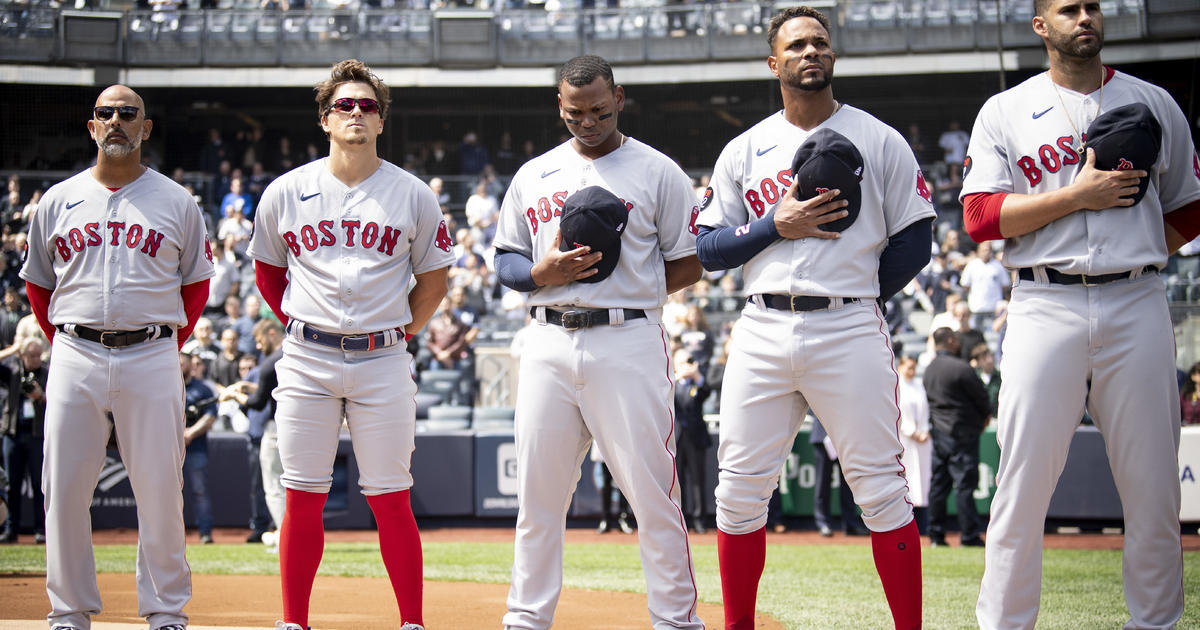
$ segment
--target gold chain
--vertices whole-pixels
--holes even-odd
[[[1083,136],[1075,125],[1070,115],[1067,110],[1058,85],[1051,78],[1051,82],[1054,88],[1064,114],[1074,133],[1079,138],[1079,142],[1075,148],[1080,155],[1080,159],[1084,159],[1085,141]],[[1103,99],[1103,91],[1105,80],[1106,72],[1103,66],[1101,68],[1101,83],[1099,89],[1098,101],[1096,113],[1096,117],[1100,116]]]

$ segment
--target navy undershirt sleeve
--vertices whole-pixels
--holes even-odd
[[[502,285],[517,291],[531,292],[539,288],[532,276],[533,261],[524,255],[519,253],[497,248],[494,260],[498,279]]]
[[[887,245],[880,256],[879,273],[880,300],[884,303],[901,290],[929,263],[932,244],[932,218],[927,218],[913,223],[889,239]]]
[[[781,238],[773,221],[774,209],[760,220],[754,221],[744,226],[732,226],[716,228],[700,225],[697,237],[697,256],[705,270],[712,271],[731,269],[740,266]]]

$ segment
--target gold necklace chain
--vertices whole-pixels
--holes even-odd
[[[1079,131],[1068,112],[1059,87],[1051,77],[1051,82],[1054,88],[1064,114],[1073,131],[1074,135],[1080,139],[1075,148],[1080,155],[1080,159],[1084,159],[1085,141],[1084,137]],[[1101,68],[1101,80],[1097,104],[1096,117],[1100,116],[1103,100],[1103,91],[1106,73],[1103,65]]]

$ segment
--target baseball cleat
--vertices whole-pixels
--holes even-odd
[[[168,625],[162,626],[155,630],[187,630],[186,625],[184,624],[170,624]]]
[[[311,630],[311,628],[307,628],[303,627],[298,624],[291,623],[287,623],[282,621],[277,621],[275,625],[275,630]]]
[[[402,626],[401,626],[400,630],[426,630],[423,626],[416,624],[412,623],[408,623]]]

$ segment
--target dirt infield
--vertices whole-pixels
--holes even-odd
[[[280,613],[280,588],[278,576],[223,576],[193,575],[193,597],[187,609],[194,627],[271,628]],[[397,628],[400,622],[389,583],[385,578],[322,577],[318,577],[313,593],[311,625],[322,630],[344,629]],[[497,627],[505,608],[506,584],[451,583],[426,581],[424,597],[427,625],[433,630],[468,630]],[[645,594],[564,589],[557,611],[556,630],[590,630],[600,627],[610,630],[643,629],[648,626]],[[48,609],[43,576],[0,576],[0,630],[45,629],[44,616]],[[95,621],[118,625],[93,626],[97,630],[144,627],[137,613],[134,577],[128,574],[104,574],[98,577],[106,609]],[[424,542],[512,542],[513,529],[502,527],[476,528],[439,527],[421,530]],[[1046,546],[1056,548],[1120,549],[1124,538],[1119,535],[1082,534],[1078,535],[1046,535]],[[768,544],[826,545],[869,544],[869,537],[821,537],[811,530],[768,534]],[[587,544],[632,543],[637,537],[618,534],[597,535],[591,529],[569,529],[566,542]],[[95,544],[131,544],[137,541],[135,530],[107,530],[94,533]],[[377,541],[375,531],[327,531],[328,542]],[[720,605],[700,603],[700,613],[712,629],[721,626]],[[217,543],[243,543],[247,530],[230,529],[214,532]],[[783,630],[780,623],[764,615],[755,624],[762,630]],[[1185,551],[1200,551],[1200,535],[1183,536]],[[715,532],[691,536],[694,544],[715,544]],[[195,544],[195,533],[190,533],[189,544]]]

